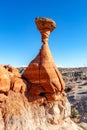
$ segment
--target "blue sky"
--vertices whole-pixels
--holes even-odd
[[[0,64],[9,64],[13,66],[19,66],[28,65],[33,58],[37,55],[42,44],[41,41],[41,36],[35,25],[35,18],[39,16],[42,17],[47,17],[51,18],[55,21],[57,26],[55,30],[51,33],[49,40],[49,45],[56,64],[57,66],[64,67],[87,67],[87,0],[1,0],[0,3]]]

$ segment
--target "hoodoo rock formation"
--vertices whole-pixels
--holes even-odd
[[[44,94],[48,100],[57,100],[57,97],[58,99],[60,94],[64,94],[64,91],[65,85],[60,73],[57,68],[55,64],[51,53],[48,45],[48,39],[50,32],[54,31],[53,30],[56,26],[55,22],[53,20],[46,18],[36,18],[36,22],[35,20],[38,29],[39,29],[42,36],[42,40],[43,44],[41,48],[39,53],[33,61],[31,61],[31,62],[23,74],[23,76],[31,85],[30,89],[30,93],[36,95],[34,94],[39,95]],[[37,89],[41,90],[37,93]],[[40,86],[40,89],[39,88]]]
[[[57,68],[52,57],[48,44],[48,37],[49,35],[53,30],[56,26],[55,22],[52,20],[48,18],[36,18],[35,23],[36,21],[37,28],[39,29],[42,36],[42,40],[43,44],[41,48],[39,53],[34,60],[31,61],[31,62],[24,72],[23,75],[20,75],[17,69],[8,65],[9,66],[6,66],[0,65],[0,130],[83,130],[83,129],[79,127],[70,119],[71,109],[70,104],[67,99],[66,95],[64,91],[65,85],[60,73]]]

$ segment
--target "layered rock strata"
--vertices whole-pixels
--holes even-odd
[[[50,32],[54,31],[53,30],[56,26],[55,22],[53,20],[46,18],[36,18],[36,22],[35,20],[38,29],[39,29],[42,36],[42,40],[43,44],[41,48],[39,53],[34,60],[31,61],[31,62],[23,74],[23,76],[31,85],[30,89],[30,93],[36,95],[42,95],[47,96],[45,97],[49,100],[57,100],[57,95],[59,99],[59,97],[58,95],[63,93],[64,95],[64,91],[65,85],[60,73],[58,70],[58,69],[55,64],[51,53],[48,45],[48,39]],[[37,92],[37,90],[38,89],[41,91]]]
[[[39,53],[33,61],[32,61],[24,72],[22,76],[21,76],[16,68],[10,66],[6,66],[0,65],[0,130],[83,130],[74,123],[73,122],[70,118],[71,112],[71,108],[66,96],[64,92],[65,85],[61,76],[54,62],[50,51],[47,42],[48,42],[48,34],[44,32],[40,31],[42,34],[42,38],[43,44],[41,49]],[[54,22],[50,19],[40,18],[41,19],[36,19],[37,27],[39,28],[40,23],[41,24],[40,28],[44,28],[45,30],[49,30],[49,32],[51,32],[55,26]],[[47,34],[47,35],[44,35],[44,33]],[[44,22],[47,21],[47,23]]]

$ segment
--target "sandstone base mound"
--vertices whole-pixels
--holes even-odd
[[[37,95],[31,94],[30,90],[30,84],[20,76],[17,69],[10,66],[6,66],[0,65],[0,130],[82,130],[82,128],[79,128],[70,118],[71,112],[71,108],[69,103],[65,94],[62,93],[60,96],[60,91],[57,97],[57,100],[48,100],[44,94],[42,95]],[[41,91],[38,89],[40,88],[36,86],[38,91]]]

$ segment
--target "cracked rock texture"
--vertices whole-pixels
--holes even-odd
[[[15,93],[14,91],[10,90],[8,93],[7,100],[6,98],[5,102],[0,103],[0,130],[82,130],[82,129],[78,127],[75,123],[72,122],[69,116],[70,116],[70,105],[66,97],[63,97],[60,101],[50,102],[46,102],[48,101],[43,102],[42,98],[34,101],[33,102],[29,102],[28,98],[28,94],[26,91],[26,94],[22,93]]]

